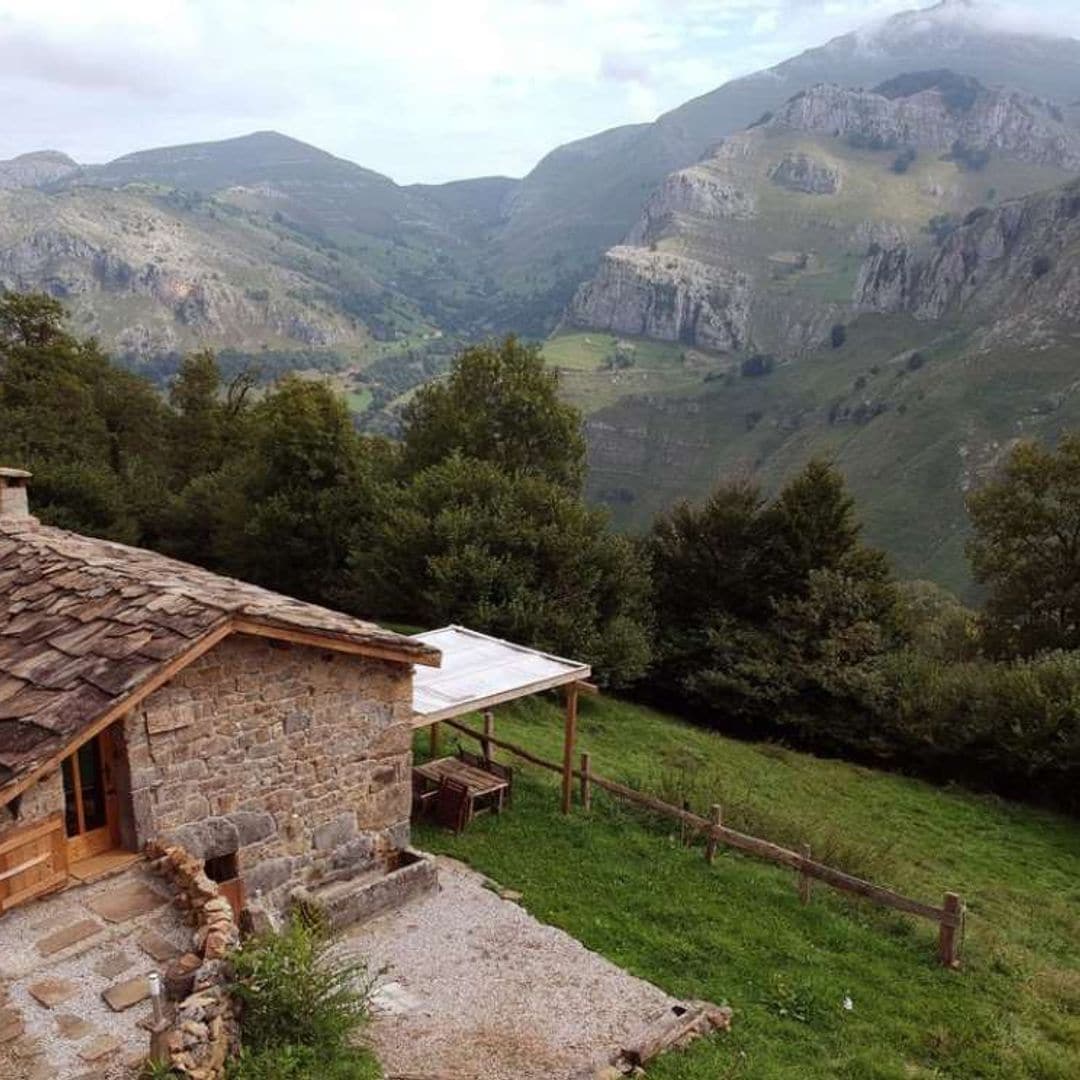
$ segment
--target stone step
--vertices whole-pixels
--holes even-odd
[[[89,1022],[77,1015],[69,1013],[57,1014],[56,1021],[58,1032],[62,1038],[72,1041],[80,1041],[90,1035],[95,1030]]]
[[[89,1044],[79,1051],[79,1057],[91,1065],[98,1062],[116,1052],[121,1046],[121,1041],[118,1037],[107,1034],[100,1034],[92,1040]]]

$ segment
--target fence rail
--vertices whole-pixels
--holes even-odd
[[[943,965],[957,967],[965,913],[960,896],[952,892],[945,893],[943,905],[939,907],[916,900],[816,861],[809,854],[808,847],[801,853],[722,825],[720,806],[713,806],[711,819],[673,805],[592,771],[589,754],[582,754],[582,767],[572,771],[581,784],[582,805],[590,805],[592,785],[615,796],[658,814],[675,819],[689,832],[706,834],[706,859],[712,860],[717,843],[792,869],[798,874],[800,896],[805,902],[809,897],[809,879],[818,880],[838,890],[856,895],[880,905],[935,922],[939,925],[938,957]],[[454,720],[444,721],[449,727],[480,742],[487,757],[493,745],[538,767],[563,774],[564,764],[549,761],[521,747],[494,736],[488,723],[483,733]]]

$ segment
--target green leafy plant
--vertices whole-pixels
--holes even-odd
[[[316,1048],[327,1057],[344,1048],[368,1018],[367,1001],[374,981],[365,964],[347,957],[336,950],[334,939],[320,924],[295,916],[282,931],[253,939],[233,955],[235,978],[232,990],[242,1003],[242,1037],[245,1045],[253,1055],[274,1047]],[[285,1072],[282,1076],[301,1075]]]

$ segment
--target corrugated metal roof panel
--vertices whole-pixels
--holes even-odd
[[[451,626],[415,635],[415,639],[439,650],[443,654],[440,668],[417,668],[414,673],[413,688],[414,722],[416,726],[451,718],[567,683],[587,680],[592,672],[588,665],[501,640],[460,626]]]

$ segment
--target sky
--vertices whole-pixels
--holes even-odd
[[[152,0],[0,0],[0,159],[37,149],[58,149],[85,163],[105,161],[137,149],[222,138],[273,128],[407,183],[499,174],[521,176],[556,145],[621,124],[646,121],[734,77],[769,66],[840,34],[926,2],[922,0]],[[1075,0],[1016,0],[995,14],[1013,24],[1080,36],[1080,4]]]

